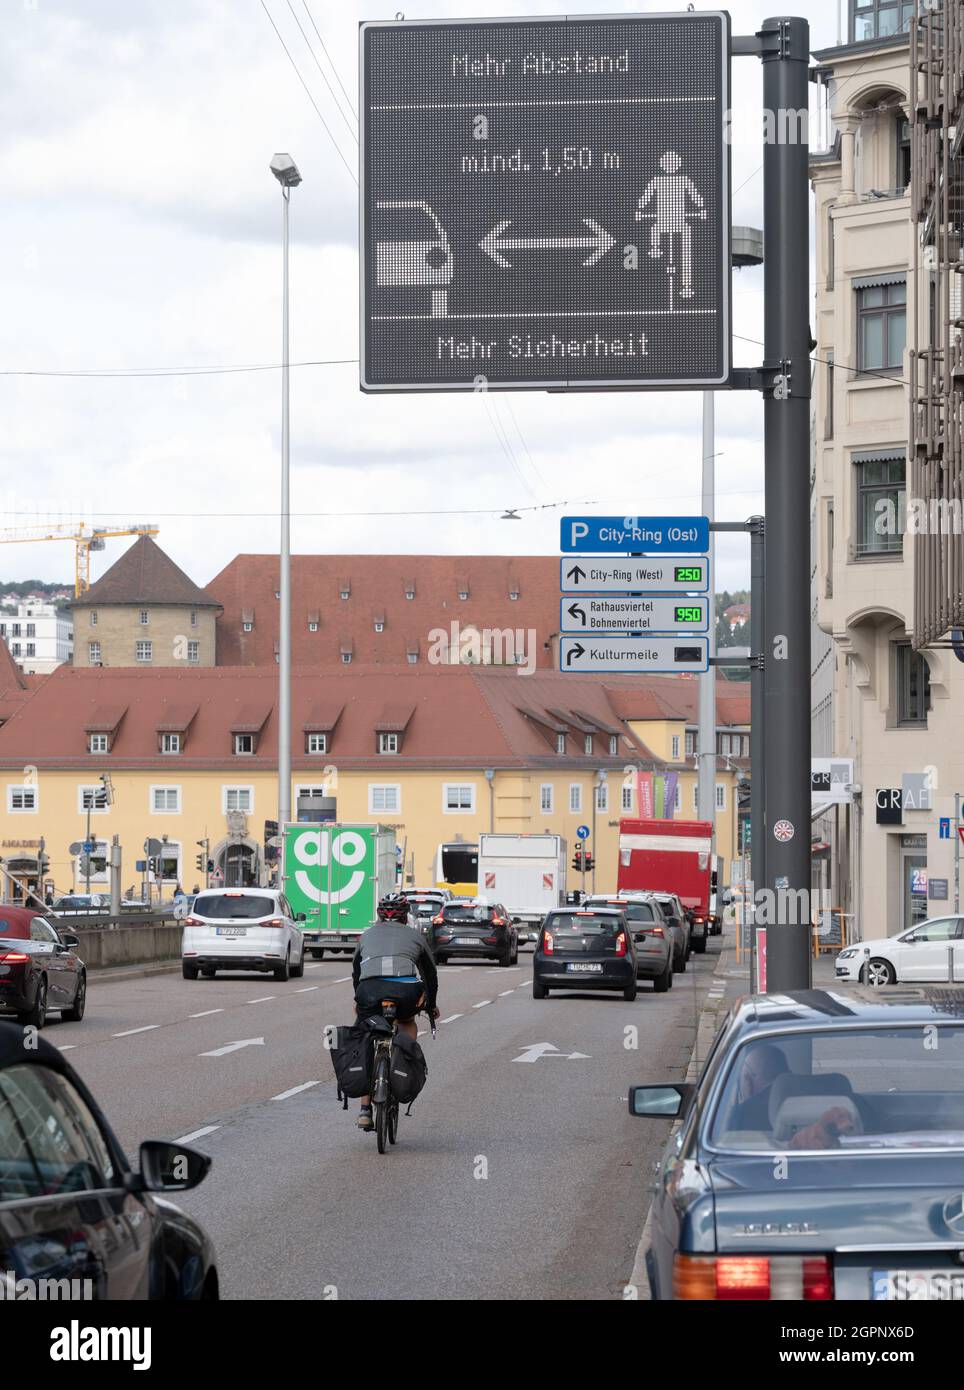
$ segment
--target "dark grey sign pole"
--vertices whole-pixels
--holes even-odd
[[[764,220],[765,368],[775,372],[764,406],[766,544],[767,562],[763,655],[766,716],[763,733],[765,885],[776,892],[778,919],[767,931],[767,992],[811,987],[810,912],[796,912],[803,922],[788,921],[786,889],[797,895],[811,886],[810,807],[811,803],[809,473],[810,386],[808,146],[795,115],[808,108],[809,26],[804,19],[783,17],[766,19],[761,27],[764,106],[771,138],[764,148]]]
[[[765,629],[765,524],[763,516],[755,516],[750,519],[751,617],[751,651],[758,660],[751,666],[750,677],[751,727],[750,738],[751,779],[750,846],[751,876],[755,891],[767,883],[765,855],[766,851],[766,822],[763,803],[764,695],[763,640]],[[754,934],[751,944],[754,987],[756,986],[755,915],[751,913],[750,918]],[[744,913],[748,907],[744,899]]]

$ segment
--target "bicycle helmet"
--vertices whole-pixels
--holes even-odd
[[[407,924],[409,916],[409,909],[407,900],[401,893],[391,893],[384,896],[378,903],[377,912],[378,919],[382,921],[396,921]]]

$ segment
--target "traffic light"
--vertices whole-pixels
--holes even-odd
[[[207,864],[207,871],[209,874],[213,872],[215,867],[214,859],[208,857]]]
[[[204,871],[205,859],[203,854],[198,854],[196,857],[196,869],[199,873]]]
[[[584,852],[581,847],[577,847],[574,851],[572,862],[573,869],[580,872],[583,868]]]
[[[594,859],[592,853],[587,851],[585,855],[585,868],[588,873],[594,869]]]

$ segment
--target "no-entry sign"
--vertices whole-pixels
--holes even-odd
[[[691,13],[595,19],[562,17],[521,21],[364,23],[361,27],[361,256],[362,389],[379,390],[716,385],[728,378],[730,257],[729,156],[724,134],[729,95],[729,19],[725,13]]]

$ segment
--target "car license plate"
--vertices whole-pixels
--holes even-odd
[[[964,1271],[922,1270],[874,1270],[871,1275],[871,1299],[875,1301],[925,1301],[964,1300]]]
[[[456,938],[453,943],[455,945],[476,946],[480,944],[479,940],[475,938]]]
[[[246,935],[247,928],[243,927],[217,927],[216,932],[217,936],[234,937],[241,937]]]
[[[566,968],[568,972],[593,973],[602,973],[603,967],[601,963],[568,963]]]

